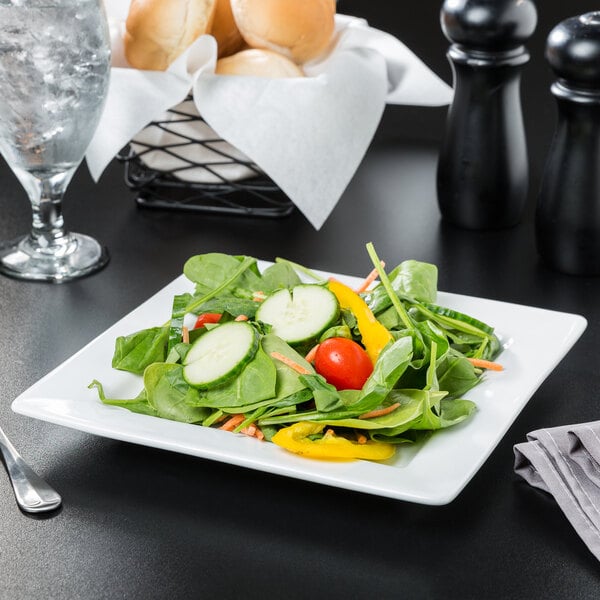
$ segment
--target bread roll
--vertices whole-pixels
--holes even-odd
[[[216,6],[213,23],[209,33],[215,37],[218,45],[218,57],[220,58],[231,55],[242,48],[244,41],[238,29],[233,16],[230,0],[216,0]]]
[[[130,66],[140,69],[164,70],[201,35],[207,32],[212,25],[216,0],[132,0],[126,22],[126,31],[124,37],[125,54]]]
[[[251,47],[270,49],[281,53],[301,64],[317,57],[326,50],[331,40],[334,29],[334,19],[336,8],[336,0],[231,0],[234,18],[243,37]]]
[[[271,78],[302,77],[303,73],[299,66],[284,56],[272,51],[260,49],[247,49],[230,56],[217,60],[216,73],[222,75],[238,75],[255,76]]]

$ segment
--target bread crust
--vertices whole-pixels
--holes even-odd
[[[300,67],[288,58],[278,53],[269,50],[259,49],[246,49],[227,57],[217,60],[216,73],[220,75],[234,75],[255,76],[271,78],[300,77],[304,75]]]
[[[270,49],[284,54],[300,64],[316,58],[328,48],[334,33],[336,5],[335,0],[231,0],[231,6],[236,23],[244,39],[251,47]]]
[[[209,33],[214,36],[217,41],[219,58],[225,57],[233,54],[242,48],[244,41],[235,22],[232,11],[230,0],[216,0],[216,5],[213,23]]]
[[[124,37],[125,56],[132,67],[140,69],[166,70],[175,59],[179,56],[201,35],[208,32],[212,25],[217,0],[132,0],[126,22],[126,29]]]

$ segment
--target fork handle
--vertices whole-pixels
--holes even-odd
[[[22,458],[0,427],[0,451],[15,494],[18,505],[26,512],[35,513],[54,510],[60,506],[62,500],[59,494],[44,480],[36,474]]]

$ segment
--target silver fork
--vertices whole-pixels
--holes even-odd
[[[30,513],[36,513],[54,510],[59,507],[62,501],[61,497],[49,484],[36,474],[22,458],[0,427],[0,448],[9,477],[12,484],[17,502],[21,509]]]

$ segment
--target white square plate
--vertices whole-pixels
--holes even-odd
[[[365,461],[327,462],[298,457],[274,445],[239,434],[132,413],[123,408],[104,405],[99,400],[96,391],[86,388],[94,378],[102,382],[108,397],[123,398],[134,397],[142,388],[141,377],[111,369],[115,337],[166,322],[169,318],[173,295],[192,290],[185,276],[180,276],[18,397],[11,406],[15,412],[67,427],[110,438],[183,453],[324,484],[424,504],[439,505],[451,502],[470,480],[496,446],[536,390],[582,334],[587,324],[582,316],[495,301],[439,292],[438,303],[471,315],[495,327],[504,349],[499,359],[506,370],[487,373],[482,383],[465,395],[477,404],[478,409],[474,416],[456,427],[437,432],[420,447],[400,446],[394,458],[384,464]],[[361,279],[335,275],[340,280],[352,286],[357,286]],[[260,262],[261,269],[269,264]]]

